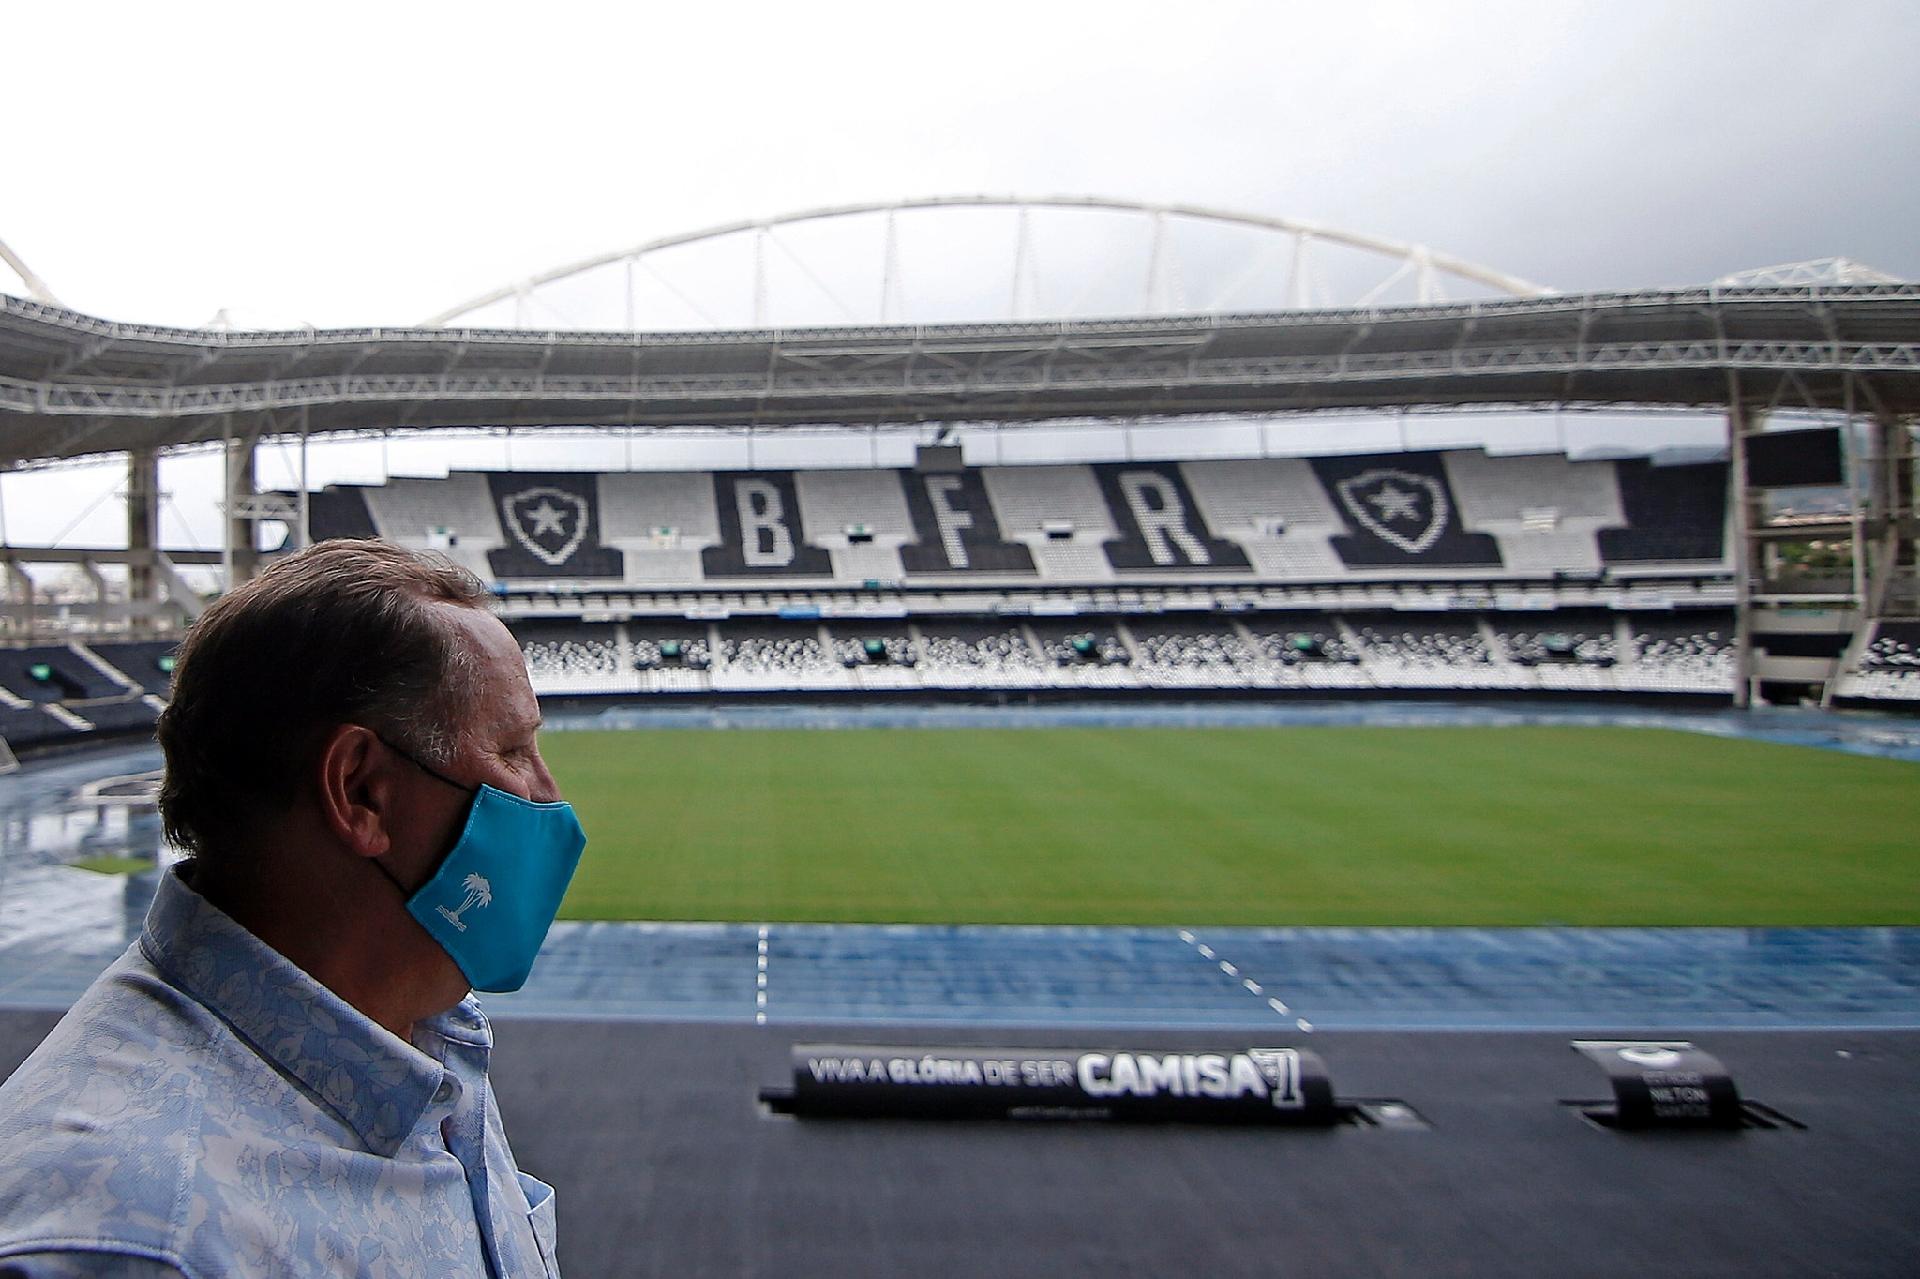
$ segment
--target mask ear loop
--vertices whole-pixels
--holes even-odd
[[[465,786],[451,779],[376,733],[376,738],[388,749],[431,777],[468,795],[477,795],[481,788]],[[384,853],[381,857],[369,859],[373,865],[399,892],[403,900],[410,902],[420,889],[408,890],[384,865]]]
[[[369,859],[374,868],[393,885],[404,901],[410,901],[418,890],[408,890],[400,882],[385,866],[383,857]]]
[[[470,795],[479,793],[480,787],[461,784],[428,765],[413,755],[376,734],[377,739],[386,747],[434,779]]]

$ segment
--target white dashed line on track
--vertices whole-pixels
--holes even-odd
[[[1183,942],[1193,947],[1203,958],[1215,962],[1222,973],[1231,978],[1240,978],[1242,987],[1255,997],[1265,997],[1266,1002],[1273,1012],[1283,1017],[1293,1016],[1292,1010],[1286,1002],[1276,996],[1266,996],[1264,986],[1250,977],[1244,977],[1239,967],[1227,960],[1220,958],[1210,946],[1200,941],[1192,931],[1185,929],[1178,929],[1177,934]],[[1303,1018],[1295,1018],[1295,1026],[1302,1032],[1310,1033],[1313,1029],[1312,1023]]]
[[[763,925],[758,928],[758,934],[756,964],[756,1001],[755,1024],[765,1025],[767,1020],[766,1008],[768,1001],[767,991],[768,975],[769,927]]]

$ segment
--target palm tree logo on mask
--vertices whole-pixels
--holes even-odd
[[[466,931],[466,926],[459,917],[468,909],[476,907],[483,908],[490,904],[492,897],[490,885],[486,878],[476,873],[470,873],[464,878],[463,885],[466,895],[460,906],[450,912],[444,905],[436,907],[437,911],[459,931]]]

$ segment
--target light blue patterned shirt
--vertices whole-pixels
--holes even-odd
[[[541,1276],[555,1274],[553,1190],[516,1169],[489,1086],[490,1026],[471,999],[415,1026],[411,1045],[362,1015],[167,873],[138,941],[101,976],[0,1090],[0,1277],[185,1275]]]

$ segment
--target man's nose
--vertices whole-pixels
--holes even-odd
[[[560,788],[550,772],[543,758],[535,754],[535,771],[530,797],[537,802],[556,802],[562,799]]]

